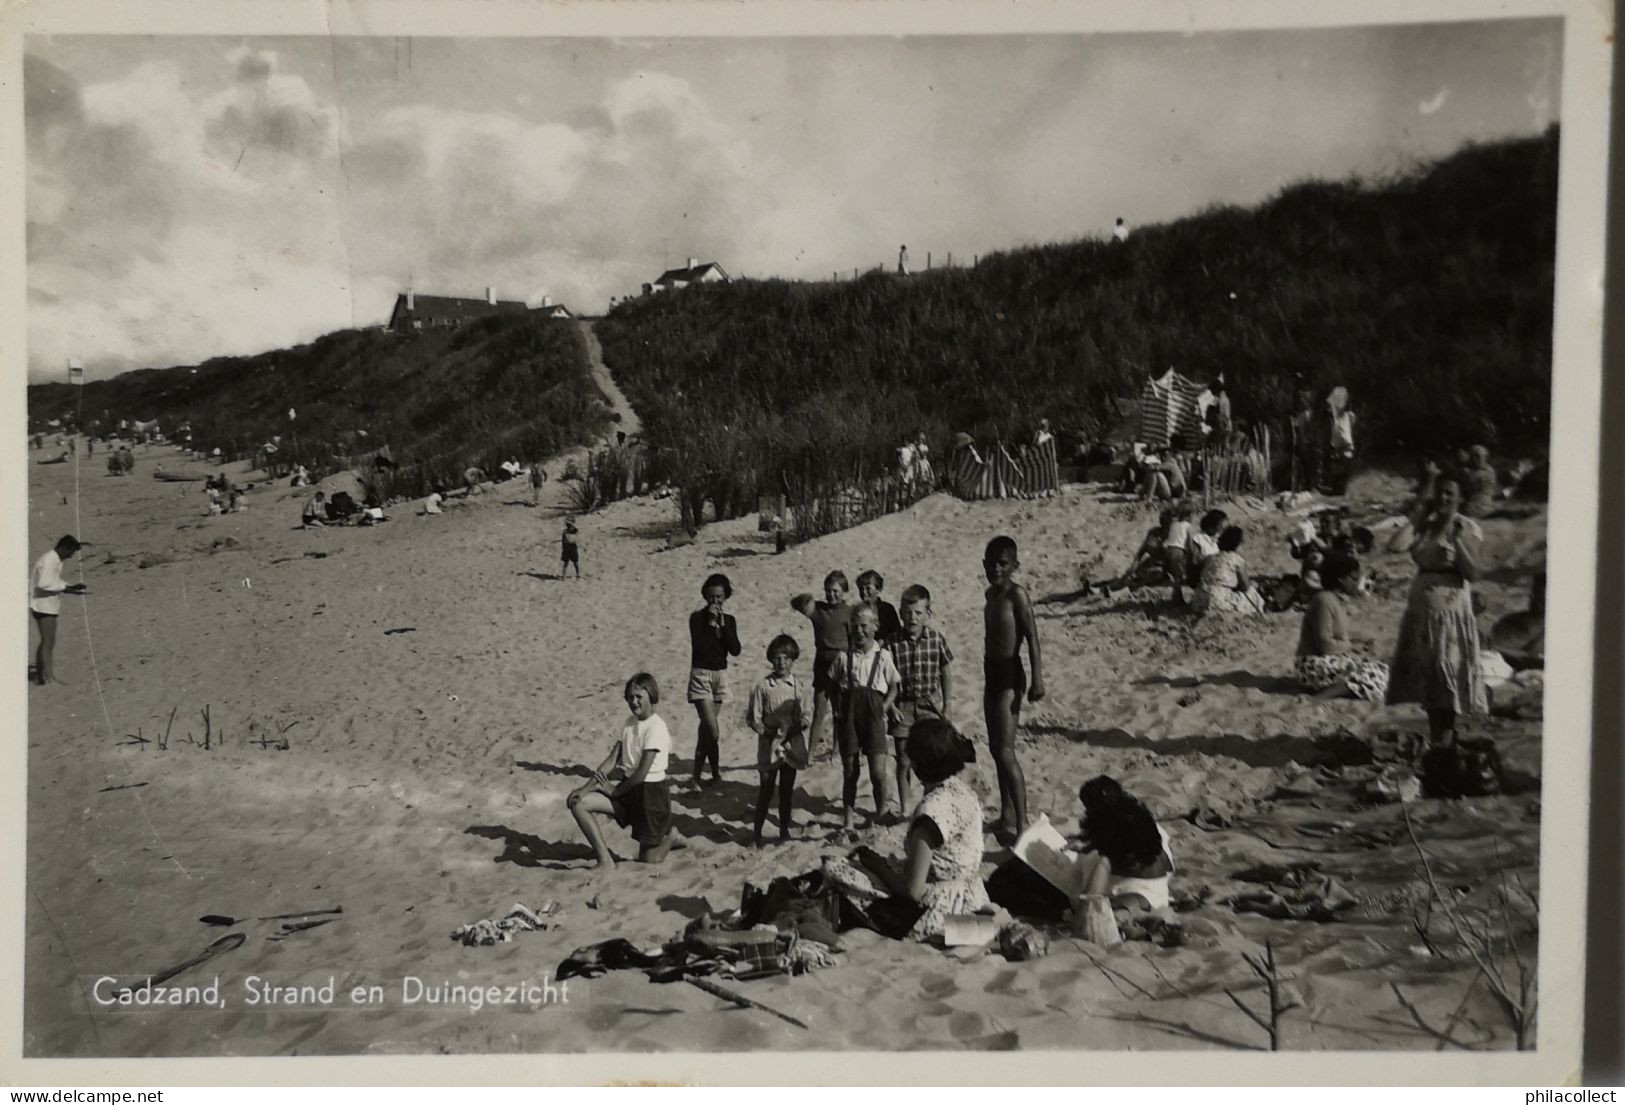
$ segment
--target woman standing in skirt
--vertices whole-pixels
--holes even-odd
[[[1461,488],[1455,477],[1438,478],[1432,498],[1424,501],[1388,543],[1390,551],[1410,551],[1417,568],[1399,631],[1386,699],[1388,704],[1420,703],[1428,715],[1431,742],[1437,744],[1454,737],[1457,716],[1488,713],[1487,694],[1480,663],[1480,645],[1469,584],[1480,574],[1482,533],[1476,522],[1460,514]]]

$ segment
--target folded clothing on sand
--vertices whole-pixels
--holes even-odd
[[[1265,884],[1265,889],[1245,891],[1230,898],[1227,903],[1238,912],[1249,912],[1280,920],[1339,921],[1342,913],[1358,904],[1357,899],[1332,877],[1320,873],[1315,862],[1287,866],[1265,864],[1237,873],[1236,878],[1246,881]]]
[[[522,904],[516,904],[505,917],[497,920],[483,919],[461,926],[451,934],[451,938],[460,940],[465,946],[490,946],[511,940],[518,932],[545,930],[561,909],[559,903],[549,900],[536,910],[532,910]]]

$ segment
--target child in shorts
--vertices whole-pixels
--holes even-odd
[[[808,710],[805,689],[792,671],[800,653],[796,641],[786,633],[772,639],[767,651],[772,670],[752,691],[748,699],[745,718],[747,726],[758,735],[757,763],[760,781],[754,820],[753,843],[759,850],[763,845],[762,833],[776,788],[779,799],[779,839],[787,842],[791,837],[792,795],[797,771],[807,765],[806,724]]]
[[[1172,583],[1171,601],[1182,604],[1185,600],[1184,589],[1189,568],[1187,552],[1192,533],[1191,519],[1192,507],[1188,500],[1182,500],[1173,507],[1163,542],[1163,552],[1166,571]]]
[[[710,764],[712,783],[720,782],[720,707],[726,700],[725,672],[729,656],[738,656],[741,651],[735,618],[723,611],[724,602],[731,597],[731,583],[726,575],[715,573],[708,577],[701,587],[706,606],[690,615],[691,665],[686,697],[694,707],[699,721],[693,765],[694,783],[700,785],[705,767]]]
[[[1001,814],[995,832],[1013,841],[1027,826],[1025,781],[1016,755],[1015,740],[1023,694],[1034,704],[1045,696],[1036,622],[1026,590],[1012,578],[1019,565],[1017,542],[1007,536],[999,536],[988,543],[983,566],[990,585],[985,593],[984,715],[1000,793]],[[1032,669],[1030,685],[1019,654],[1025,643]]]
[[[630,678],[624,688],[624,697],[631,712],[608,756],[592,773],[592,779],[567,797],[567,806],[595,853],[597,868],[614,868],[615,860],[605,843],[595,815],[609,815],[621,827],[630,829],[639,846],[638,863],[661,863],[670,849],[671,810],[667,772],[672,742],[668,729],[654,709],[659,700],[659,687],[653,676],[641,671]]]
[[[895,750],[899,811],[906,816],[910,806],[910,765],[907,751],[909,734],[915,722],[929,717],[950,718],[953,653],[944,637],[929,624],[931,615],[931,595],[924,586],[915,583],[902,592],[901,629],[885,642],[900,674],[898,693],[889,715],[889,730]]]
[[[797,595],[791,601],[792,608],[812,621],[815,635],[813,694],[814,707],[810,735],[810,751],[815,759],[828,736],[829,724],[835,711],[836,688],[832,673],[832,661],[849,647],[851,616],[856,607],[848,602],[849,584],[843,571],[830,571],[824,581],[824,601],[815,601],[810,592]]]
[[[577,536],[578,532],[573,516],[566,516],[561,542],[561,564],[560,579],[566,578],[566,571],[570,565],[574,564],[577,579],[581,574]]]
[[[852,646],[834,658],[831,675],[841,692],[842,709],[837,726],[837,741],[841,755],[843,775],[843,830],[854,829],[855,806],[862,759],[867,759],[877,821],[885,815],[889,804],[886,765],[888,754],[887,718],[896,699],[900,677],[891,653],[878,647],[878,617],[871,608],[860,606],[852,617]]]

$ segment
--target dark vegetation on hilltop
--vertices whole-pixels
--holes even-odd
[[[1136,232],[1127,243],[1081,241],[989,255],[976,266],[900,277],[878,272],[850,282],[736,281],[624,301],[597,328],[607,361],[658,446],[687,486],[743,476],[769,492],[824,487],[887,467],[904,433],[925,429],[941,456],[954,430],[1009,440],[1029,433],[1041,415],[1088,438],[1108,430],[1118,398],[1133,398],[1146,378],[1172,367],[1205,382],[1223,372],[1239,418],[1283,433],[1301,386],[1321,396],[1340,383],[1354,395],[1366,455],[1444,449],[1481,441],[1502,452],[1542,452],[1548,440],[1558,138],[1556,127],[1538,138],[1478,146],[1396,180],[1297,184],[1255,210],[1223,208]]]
[[[482,319],[456,329],[392,335],[375,329],[335,332],[305,346],[248,357],[215,358],[196,367],[142,370],[75,388],[64,383],[29,387],[30,424],[79,412],[84,426],[101,419],[105,432],[124,418],[160,421],[167,434],[189,421],[195,446],[234,458],[249,457],[274,435],[282,436],[278,457],[322,472],[388,444],[400,467],[385,492],[418,496],[435,482],[459,483],[465,467],[475,463],[491,473],[504,458],[538,459],[591,440],[609,427],[609,410],[591,380],[584,341],[574,324],[527,315]]]

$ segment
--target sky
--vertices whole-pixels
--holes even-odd
[[[1029,244],[1108,235],[1117,216],[1138,227],[1224,204],[1256,204],[1301,179],[1388,176],[1450,153],[1467,143],[1538,133],[1559,119],[1561,23],[1548,20],[1423,26],[1181,34],[735,39],[481,39],[32,36],[24,43],[29,379],[65,379],[68,358],[82,359],[89,377],[287,347],[336,329],[383,325],[399,291],[555,301],[592,314],[690,257],[717,262],[735,276],[815,279],[894,262],[903,243],[915,267]]]

